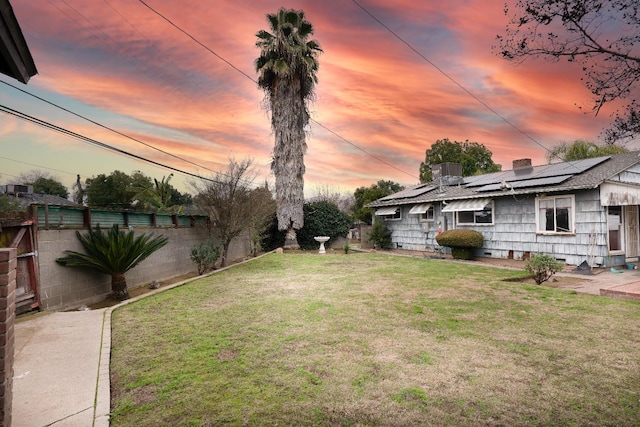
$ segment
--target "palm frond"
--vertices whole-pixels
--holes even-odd
[[[107,233],[103,232],[98,225],[95,230],[89,229],[88,233],[84,235],[78,232],[76,234],[86,253],[82,253],[74,251],[65,251],[66,256],[55,260],[58,263],[65,266],[86,268],[112,275],[123,274],[137,265],[153,253],[167,244],[168,240],[167,236],[156,236],[145,234],[135,237],[133,231],[126,233],[120,230],[116,223]]]

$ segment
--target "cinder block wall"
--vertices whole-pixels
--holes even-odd
[[[111,292],[111,276],[82,269],[61,266],[54,260],[64,256],[64,250],[84,252],[74,230],[38,230],[39,249],[40,293],[41,307],[46,310],[63,310],[101,301]],[[196,266],[190,259],[191,248],[209,237],[205,228],[136,229],[135,233],[150,233],[166,235],[169,239],[168,244],[126,274],[128,287],[133,288],[149,283],[154,280],[160,281],[196,271]],[[236,260],[247,257],[249,245],[244,242],[245,238],[233,242],[230,251],[230,260]]]
[[[17,267],[17,249],[13,248],[0,249],[0,427],[11,427],[11,421],[12,387],[13,371],[14,351],[15,296]]]

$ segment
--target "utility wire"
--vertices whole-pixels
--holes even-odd
[[[457,81],[440,67],[430,60],[400,36],[365,7],[356,0],[351,0],[355,4],[380,25],[390,33],[398,40],[453,83],[475,100],[486,108],[512,128],[525,137],[539,146],[552,155],[562,159],[541,143],[515,125],[496,110]]]
[[[216,171],[183,158],[144,142],[136,138],[130,136],[122,132],[102,124],[87,117],[72,111],[68,109],[29,92],[10,83],[0,80],[1,83],[48,104],[66,112],[89,122],[104,129],[108,130],[119,135],[157,151],[174,158],[185,162],[200,168],[208,170],[211,172],[218,173]]]
[[[137,0],[155,14],[164,20],[176,29],[185,35],[197,44],[238,72],[256,84],[259,83],[252,77],[237,67],[232,63],[214,51],[195,37],[148,4],[143,0]],[[370,153],[366,150],[345,138],[314,119],[310,118],[310,121],[334,135],[343,141],[356,148],[374,159],[387,165],[396,170],[414,178],[419,178],[414,175],[405,171],[390,163]]]
[[[75,175],[77,174],[67,171],[60,170],[35,164],[21,161],[14,159],[6,157],[0,156],[0,159],[8,160],[11,161],[43,169],[45,169],[53,171],[70,175]]]
[[[109,145],[69,130],[29,115],[1,104],[0,105],[0,111],[43,127],[77,139],[83,142],[127,156],[156,166],[174,171],[185,175],[212,182],[218,182],[218,181],[195,174],[170,166],[146,158]]]

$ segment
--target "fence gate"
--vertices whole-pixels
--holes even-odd
[[[16,248],[18,261],[16,283],[16,314],[32,310],[40,305],[38,290],[39,289],[38,282],[39,278],[37,252],[37,235],[36,230],[37,224],[32,220],[0,220],[0,247]]]

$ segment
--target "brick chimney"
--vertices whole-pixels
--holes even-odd
[[[532,160],[529,158],[522,158],[524,159],[513,160],[513,170],[525,169],[529,169],[532,168]]]

